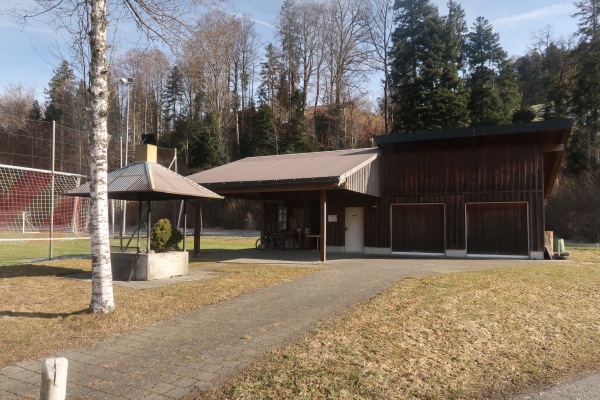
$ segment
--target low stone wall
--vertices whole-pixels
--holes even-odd
[[[171,251],[173,252],[151,253],[133,253],[111,252],[111,259],[113,280],[123,280],[127,281],[132,280],[143,281],[186,275],[188,274],[188,251]]]

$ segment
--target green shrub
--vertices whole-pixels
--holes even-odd
[[[178,245],[183,239],[184,238],[182,233],[178,231],[175,227],[172,227],[171,233],[171,237],[170,237],[168,242],[167,243],[167,247],[170,249],[180,250]]]
[[[183,239],[183,235],[174,227],[166,217],[157,221],[151,229],[150,240],[150,246],[152,250],[159,251],[165,251],[173,249],[178,249],[178,243]]]

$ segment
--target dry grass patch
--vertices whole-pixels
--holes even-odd
[[[199,393],[196,398],[235,398],[242,399],[269,398],[426,399],[503,398],[530,388],[559,382],[579,373],[600,368],[600,252],[593,250],[573,250],[573,261],[477,272],[459,273],[404,280],[349,313],[322,324],[316,333],[308,335],[297,344],[274,352],[254,365],[248,372],[216,391]]]
[[[85,345],[117,333],[127,332],[154,322],[170,318],[188,311],[254,290],[315,272],[317,268],[271,265],[203,265],[191,262],[190,267],[222,272],[219,276],[211,279],[144,290],[136,290],[114,285],[117,311],[106,315],[92,315],[87,312],[91,294],[91,283],[62,276],[67,274],[91,270],[90,260],[73,259],[18,266],[0,267],[0,367],[24,360],[37,358],[53,354],[62,350]]]

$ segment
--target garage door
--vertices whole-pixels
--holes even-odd
[[[474,255],[528,256],[528,214],[526,202],[512,202],[510,203],[474,203],[466,205],[467,221],[467,253]]]
[[[401,253],[445,254],[444,204],[400,204],[392,206],[391,214],[392,218],[392,252]]]

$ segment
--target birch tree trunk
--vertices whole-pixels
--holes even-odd
[[[90,311],[96,313],[105,313],[113,311],[115,307],[113,296],[108,213],[107,172],[108,166],[107,159],[108,137],[107,125],[108,109],[108,67],[106,59],[107,43],[107,27],[106,0],[91,0],[91,29],[89,34],[91,58],[90,63],[90,73],[92,125],[90,141],[91,169],[90,196],[92,271],[92,294],[90,306]]]

